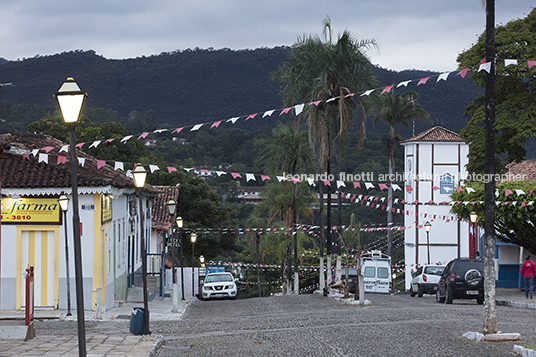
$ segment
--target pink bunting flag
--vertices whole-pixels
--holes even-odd
[[[322,100],[317,100],[319,101],[310,102],[309,105],[313,105],[318,106],[321,101]]]
[[[299,182],[303,182],[302,181],[295,177],[292,177],[292,182],[295,184]]]
[[[457,187],[455,188],[457,192],[461,192],[465,190],[461,187]]]
[[[505,193],[506,197],[507,197],[512,194],[513,194],[512,190],[508,189],[505,189]]]
[[[115,138],[112,138],[108,139],[105,141],[107,143],[111,143],[114,139],[115,141]]]
[[[357,188],[361,188],[361,186],[359,182],[353,182],[354,189]]]
[[[529,60],[527,62],[529,70],[532,66],[535,66],[536,64],[536,60]]]
[[[418,81],[417,86],[421,85],[422,84],[426,84],[426,82],[431,78],[429,77],[424,77],[426,78],[422,78]]]
[[[23,155],[23,159],[25,160],[29,160],[29,155]]]
[[[412,192],[413,190],[411,186],[412,185],[405,185],[406,187],[406,191],[408,192]]]
[[[393,85],[388,85],[390,86],[385,86],[382,92],[380,93],[382,94],[387,93],[391,92],[389,91],[395,86]]]
[[[147,132],[145,132],[141,134],[138,138],[139,141],[141,138],[145,139],[149,133]]]
[[[253,113],[255,114],[251,114],[244,120],[246,121],[250,119],[252,119],[259,113]]]
[[[379,183],[378,185],[381,190],[386,189],[388,189],[388,186],[385,184]]]
[[[67,163],[66,162],[66,156],[60,155],[58,155],[57,160],[57,164]]]
[[[324,185],[326,186],[330,186],[331,188],[331,182],[328,180],[323,180]]]
[[[43,150],[47,153],[48,153],[55,147],[49,146],[48,147],[44,147]]]
[[[181,128],[177,128],[171,132],[173,133],[172,134],[176,132],[177,134],[181,132],[184,128],[185,127],[179,127]]]
[[[238,173],[231,172],[231,174],[234,179],[238,178],[242,178],[242,176]]]
[[[81,147],[86,143],[84,142],[78,144],[74,147],[81,149]]]
[[[432,187],[434,191],[440,190],[440,188],[436,186],[434,186]]]
[[[97,169],[99,169],[104,166],[106,165],[106,161],[104,160],[98,160],[97,158]]]
[[[529,193],[529,198],[531,196],[534,191],[532,188]]]
[[[479,64],[483,64],[486,63],[486,57],[484,57],[479,63]]]
[[[261,173],[261,177],[262,181],[269,180],[270,180],[270,177],[267,175],[262,175]]]
[[[168,165],[167,170],[168,168],[168,173],[170,173],[174,171],[176,171],[178,170],[174,167],[169,167]]]
[[[293,107],[290,107],[283,109],[279,115],[280,116],[284,114],[287,114],[292,108]]]
[[[215,126],[217,129],[222,122],[222,120],[218,121],[216,121],[211,125],[210,129],[214,128]]]
[[[469,70],[468,68],[465,68],[463,69],[459,72],[456,74],[459,75],[463,78],[465,77]]]
[[[526,202],[524,200],[521,205],[521,207],[525,207],[526,206]]]

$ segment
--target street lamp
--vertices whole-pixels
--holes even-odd
[[[175,246],[176,242],[173,233],[173,223],[175,222],[177,223],[177,227],[179,230],[179,220],[176,218],[177,204],[174,200],[170,200],[165,204],[167,208],[169,214],[173,217],[171,230],[172,234],[172,312],[177,313],[178,311],[178,286],[176,282],[175,271]],[[182,229],[182,220],[179,216],[180,221],[180,225]]]
[[[65,248],[66,270],[67,292],[67,306],[68,310],[66,316],[72,316],[71,310],[70,291],[70,278],[69,259],[68,244],[67,221],[67,214],[69,203],[69,198],[65,195],[62,194],[59,198],[58,201],[64,217],[63,222],[65,233]]]
[[[184,274],[183,253],[183,241],[182,236],[183,220],[180,216],[176,218],[176,221],[179,232],[180,251],[181,257],[180,261],[181,267],[181,300],[185,300],[184,291]]]
[[[147,172],[142,164],[137,164],[132,172],[134,181],[135,187],[139,189],[138,195],[139,195],[140,228],[140,241],[142,256],[142,281],[144,306],[145,328],[145,334],[150,334],[149,325],[149,312],[148,307],[147,284],[147,254],[145,245],[144,214],[142,206],[142,195],[141,190],[145,185],[145,181],[147,176]]]
[[[429,238],[429,233],[431,229],[431,225],[429,221],[427,221],[424,226],[427,234],[427,250],[428,260],[428,264],[430,264],[430,252],[429,245],[430,247]]]
[[[196,241],[197,237],[196,233],[195,232],[191,234],[192,252],[192,296],[195,296],[194,283],[194,269],[195,263],[194,265],[195,260],[194,255],[194,245]]]
[[[201,267],[204,268],[205,266],[205,259],[203,255],[200,255],[200,259],[199,257]]]
[[[478,218],[478,216],[476,212],[474,211],[472,211],[469,216],[473,227],[473,252],[472,257],[475,258],[476,246],[477,242],[476,235],[476,222]]]
[[[88,93],[83,92],[73,78],[69,77],[60,87],[57,92],[53,94],[58,103],[61,113],[69,131],[71,170],[72,200],[73,198],[73,239],[75,266],[75,277],[76,289],[79,356],[86,356],[85,326],[83,288],[82,257],[81,251],[80,224],[78,192],[77,159],[75,149],[75,129],[84,103]]]

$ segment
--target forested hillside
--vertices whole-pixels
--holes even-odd
[[[144,114],[151,111],[152,126],[170,127],[218,120],[281,108],[280,84],[270,77],[287,58],[289,47],[277,47],[238,51],[228,50],[197,49],[172,52],[149,57],[121,60],[110,60],[98,55],[93,51],[74,51],[48,56],[39,56],[18,61],[10,61],[0,64],[0,83],[12,82],[14,86],[3,87],[1,92],[2,108],[1,116],[6,120],[2,131],[24,131],[27,124],[57,109],[52,94],[68,76],[72,76],[89,95],[86,112],[93,108],[91,117],[93,121],[115,120],[124,123],[129,130],[129,121],[143,121]],[[407,88],[401,87],[395,91],[413,90],[419,93],[421,105],[430,112],[432,120],[454,131],[458,131],[466,125],[467,119],[463,114],[465,106],[483,90],[475,87],[473,81],[451,73],[448,80],[437,83],[433,76],[425,85],[416,86],[416,82],[410,83]],[[381,86],[438,75],[432,72],[414,71],[397,72],[375,67],[375,74]],[[255,130],[267,123],[253,120],[240,127],[246,130]],[[368,130],[379,136],[385,132],[385,128],[370,125]],[[417,123],[417,132],[427,129],[430,124]],[[401,131],[404,137],[411,135],[411,131]]]

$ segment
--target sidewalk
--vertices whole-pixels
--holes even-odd
[[[86,350],[88,356],[152,356],[162,341],[162,336],[153,335],[133,335],[130,331],[130,317],[134,307],[143,307],[143,303],[137,302],[125,302],[122,307],[110,309],[102,313],[102,319],[95,319],[95,311],[85,311],[86,331]],[[35,338],[27,341],[19,338],[12,338],[12,332],[19,328],[24,328],[25,311],[4,310],[0,311],[0,356],[78,356],[78,344],[76,307],[72,307],[72,316],[66,316],[67,310],[41,309],[35,309],[35,320],[51,320],[72,321],[71,329],[67,331],[60,331],[55,335],[41,335],[37,330]],[[187,296],[185,300],[179,300],[178,313],[172,313],[172,298],[157,298],[149,302],[149,310],[150,322],[161,321],[175,321],[182,318],[188,306],[195,298]]]

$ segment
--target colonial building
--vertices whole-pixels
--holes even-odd
[[[19,309],[25,305],[25,269],[32,265],[35,270],[35,306],[62,308],[67,307],[66,241],[68,246],[71,306],[76,306],[72,216],[71,203],[65,219],[58,204],[60,194],[71,196],[71,180],[70,157],[63,142],[46,135],[20,134],[0,134],[0,143],[29,150],[31,155],[13,157],[0,160],[1,177],[2,209],[0,252],[0,309]],[[147,247],[151,247],[150,233],[151,225],[151,201],[158,190],[148,185],[138,192],[134,187],[133,180],[120,171],[116,171],[106,165],[102,166],[92,157],[77,150],[78,164],[78,182],[84,301],[86,309],[96,309],[97,302],[105,309],[113,308],[115,303],[126,300],[128,288],[141,283],[141,261],[140,234],[147,236]],[[102,300],[97,301],[97,290],[101,291]],[[145,220],[141,231],[141,220]]]
[[[456,257],[466,257],[470,256],[469,241],[469,223],[461,220],[450,212],[451,205],[445,204],[450,201],[450,195],[456,187],[461,187],[467,174],[466,167],[468,160],[469,145],[457,134],[442,127],[436,126],[401,143],[404,147],[405,171],[405,227],[405,261],[407,266],[406,273],[406,289],[411,281],[411,271],[424,264],[445,264]],[[428,234],[423,227],[427,221],[432,225]]]

